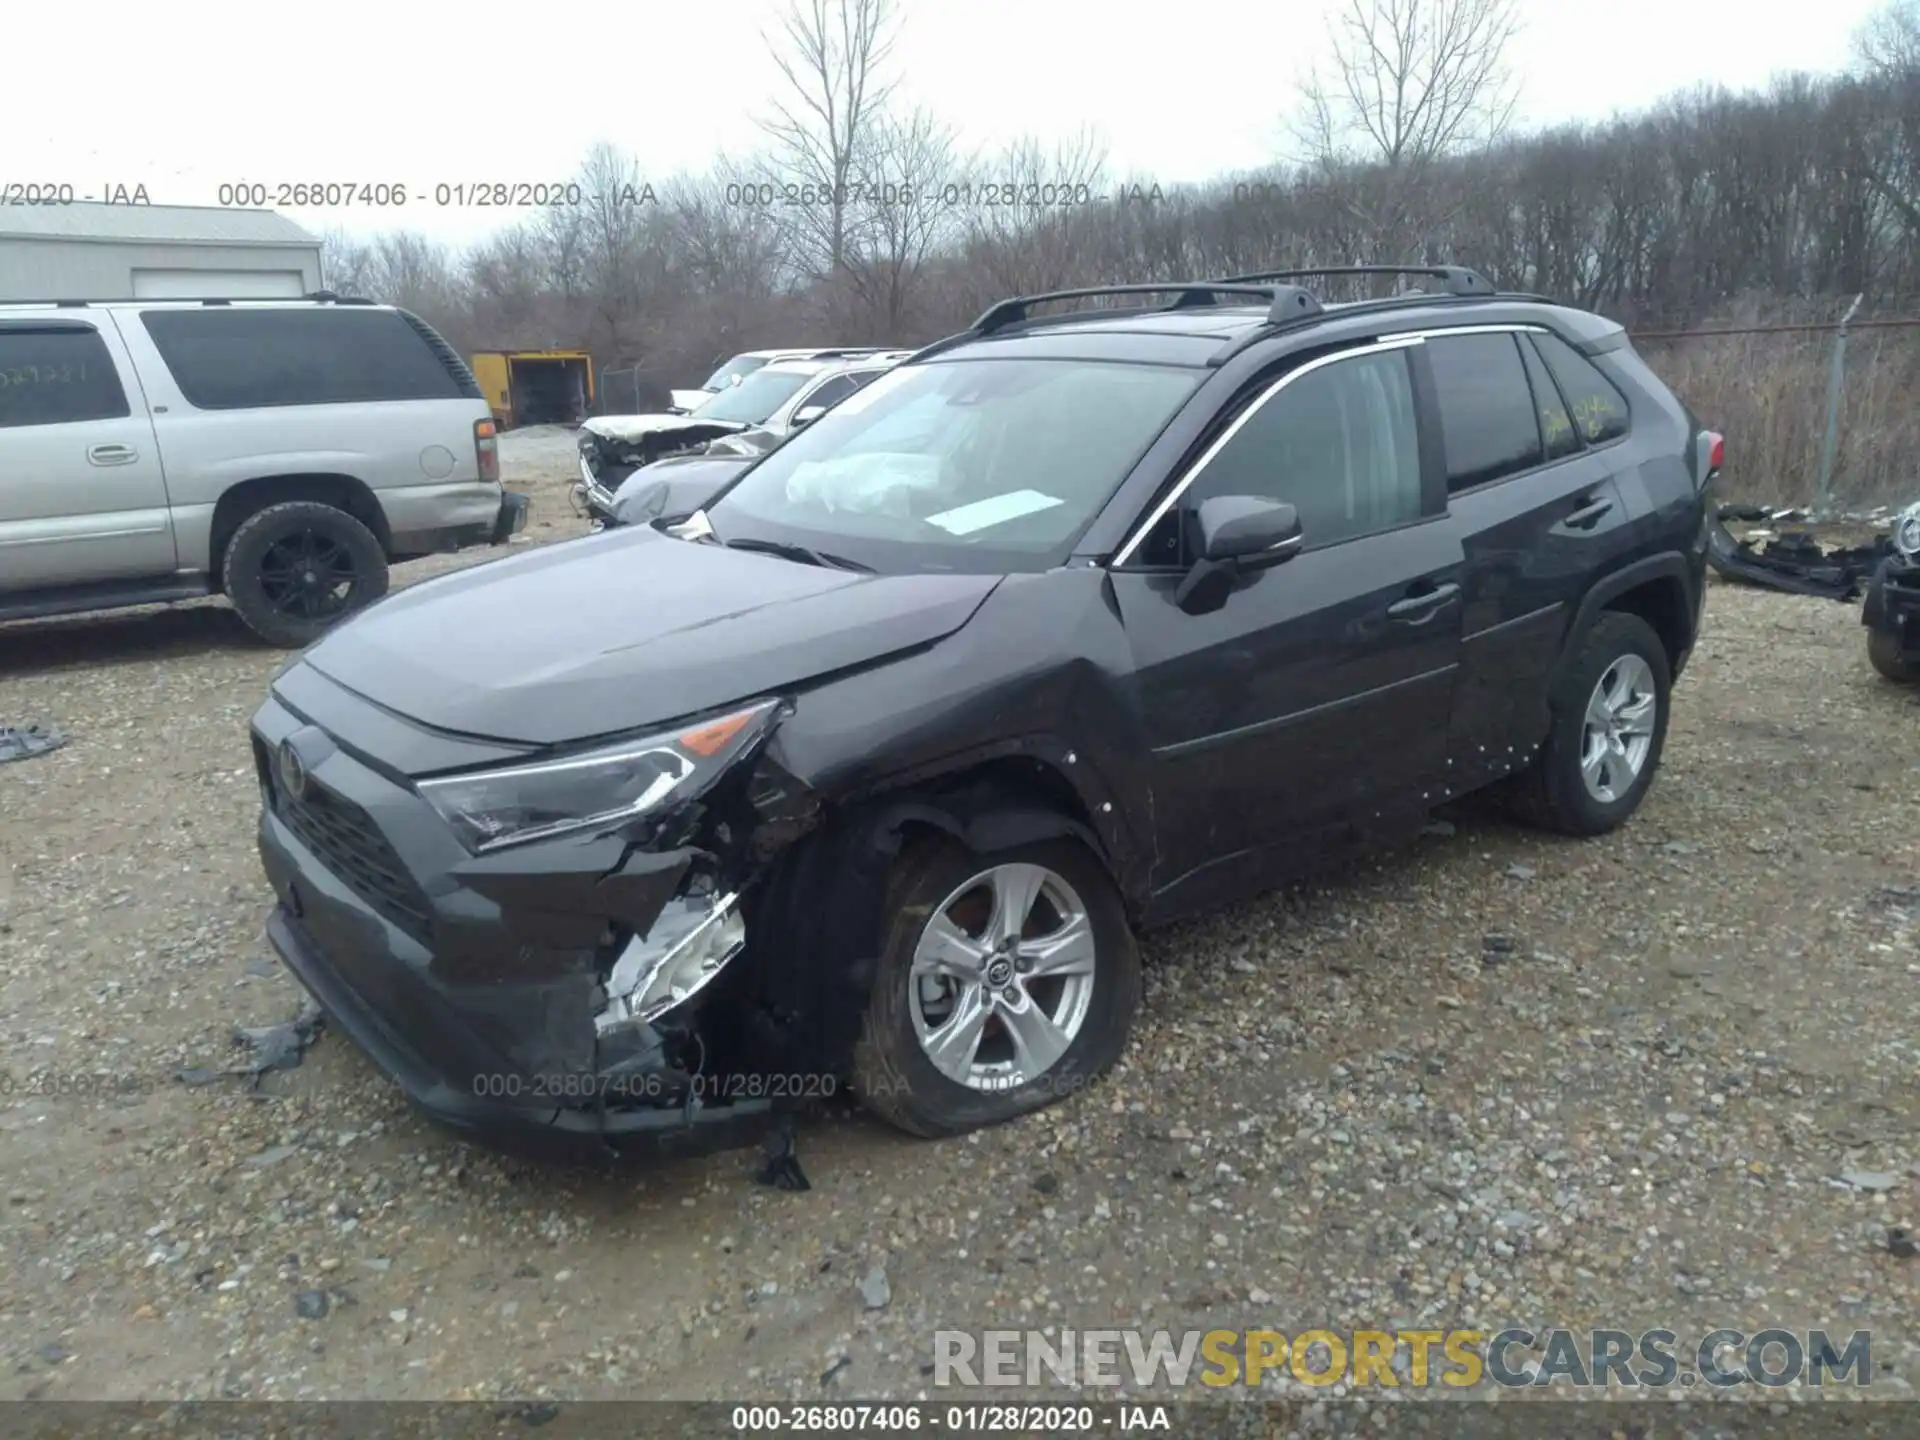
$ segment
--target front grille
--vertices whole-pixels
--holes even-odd
[[[396,852],[366,812],[359,805],[311,780],[298,800],[285,792],[278,782],[270,756],[261,742],[255,739],[256,762],[269,808],[327,869],[384,918],[423,944],[430,943],[432,928],[429,903]]]

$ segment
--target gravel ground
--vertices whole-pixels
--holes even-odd
[[[925,1390],[935,1328],[1500,1325],[1871,1328],[1880,1393],[1909,1396],[1920,1371],[1915,1262],[1887,1252],[1887,1227],[1920,1222],[1914,924],[1920,915],[1920,708],[1870,672],[1854,607],[1715,586],[1694,665],[1681,684],[1662,779],[1634,824],[1600,842],[1559,842],[1464,812],[1411,849],[1147,941],[1147,999],[1127,1058],[1107,1085],[1027,1121],[955,1142],[916,1143],[851,1113],[809,1120],[800,1137],[811,1192],[757,1186],[751,1152],[605,1176],[543,1169],[463,1146],[428,1124],[337,1034],[252,1094],[241,1080],[180,1084],[176,1071],[233,1064],[231,1026],[286,1020],[300,1004],[260,934],[268,894],[251,845],[257,800],[243,729],[282,656],[252,644],[218,603],[0,628],[0,720],[60,724],[72,743],[0,777],[0,1398],[907,1397]],[[563,433],[506,438],[510,480],[536,494],[531,544],[580,533],[563,497],[571,448]],[[488,558],[483,552],[410,565],[397,581]],[[859,1287],[879,1266],[890,1298],[875,1309]]]

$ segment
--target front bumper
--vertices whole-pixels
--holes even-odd
[[[1869,584],[1862,612],[1862,621],[1871,631],[1892,637],[1898,645],[1901,660],[1920,664],[1920,565],[1892,555],[1877,568]]]
[[[613,492],[601,483],[585,455],[578,458],[579,481],[571,488],[571,500],[577,512],[603,524],[615,523]]]
[[[605,999],[603,938],[610,933],[645,933],[666,903],[684,888],[693,858],[685,851],[631,854],[621,839],[555,840],[476,860],[415,792],[369,766],[275,697],[256,714],[253,739],[264,799],[257,845],[277,901],[266,928],[273,949],[340,1027],[430,1117],[493,1148],[547,1159],[589,1162],[624,1154],[695,1153],[750,1143],[764,1128],[772,1103],[758,1098],[727,1101],[689,1076],[669,1018],[600,1035],[594,1021]],[[277,768],[281,743],[291,736],[307,765],[304,787],[296,799]]]

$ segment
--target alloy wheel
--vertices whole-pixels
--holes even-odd
[[[1580,764],[1582,779],[1591,797],[1604,804],[1613,804],[1629,791],[1640,776],[1651,750],[1657,714],[1658,696],[1652,668],[1642,656],[1631,653],[1620,656],[1601,675],[1589,699],[1584,716]]]
[[[946,1078],[975,1090],[1011,1090],[1041,1078],[1065,1056],[1086,1021],[1094,992],[1097,948],[1087,905],[1062,876],[1042,865],[1008,862],[978,873],[953,890],[933,911],[914,949],[908,984],[912,1027],[927,1058]]]

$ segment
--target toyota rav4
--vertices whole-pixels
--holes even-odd
[[[1330,859],[1416,835],[1434,805],[1493,786],[1538,824],[1591,837],[1627,821],[1651,785],[1702,607],[1707,491],[1723,447],[1647,368],[1616,324],[1441,267],[1412,273],[1423,290],[1343,305],[1322,304],[1299,272],[1014,298],[870,383],[765,457],[659,487],[648,521],[414,586],[331,633],[279,676],[253,723],[273,945],[339,1022],[427,1111],[496,1143],[613,1149],[731,1138],[775,1106],[844,1085],[906,1131],[937,1136],[1011,1118],[1073,1092],[1120,1057],[1141,993],[1136,932],[1270,887]]]

